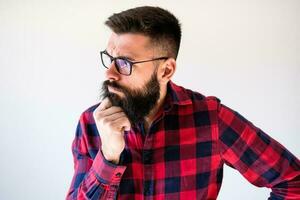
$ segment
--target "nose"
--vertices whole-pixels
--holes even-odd
[[[116,81],[120,79],[120,75],[116,68],[115,63],[116,62],[112,62],[108,69],[106,70],[105,75],[107,80]]]

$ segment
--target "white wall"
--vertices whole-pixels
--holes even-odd
[[[63,199],[69,186],[73,171],[71,151],[71,143],[73,139],[78,118],[84,109],[97,102],[100,85],[104,78],[98,51],[105,48],[109,33],[102,23],[113,13],[140,5],[158,5],[170,10],[181,20],[183,31],[182,43],[178,63],[178,69],[173,81],[204,94],[217,96],[228,106],[236,110],[277,140],[299,157],[300,92],[299,88],[300,66],[300,0],[216,0],[182,1],[176,4],[172,0],[160,1],[140,1],[92,0],[86,1],[20,0],[0,1],[0,81],[1,99],[0,132],[1,136],[0,145],[1,158],[0,171],[0,199],[10,200],[27,199],[34,200]],[[257,188],[249,184],[236,172],[226,167],[224,176],[224,180],[219,199],[266,199],[270,190]]]

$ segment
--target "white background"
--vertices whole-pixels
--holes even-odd
[[[101,1],[91,0],[87,1],[19,0],[0,1],[0,103],[1,109],[0,122],[0,150],[1,154],[0,169],[0,199],[11,200],[25,199],[32,200],[45,200],[64,199],[73,174],[73,164],[71,152],[71,143],[73,139],[78,118],[83,110],[99,101],[100,85],[104,79],[104,70],[100,63],[99,51],[105,48],[110,31],[102,23],[113,13],[141,5],[158,5],[173,12],[181,21],[183,33],[181,48],[178,60],[178,68],[173,82],[204,94],[218,96],[224,104],[236,110],[285,146],[299,158],[300,91],[299,87],[300,69],[300,0],[228,0],[170,1],[121,1],[111,0]],[[258,188],[248,183],[238,172],[226,167],[223,184],[219,196],[220,200],[237,199],[249,200],[256,199],[267,199],[270,189]]]

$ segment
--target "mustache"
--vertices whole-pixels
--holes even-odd
[[[124,87],[120,86],[117,82],[114,82],[107,80],[103,82],[103,88],[107,90],[108,90],[108,86],[109,86],[118,90],[123,91],[121,92],[125,92],[127,91]]]

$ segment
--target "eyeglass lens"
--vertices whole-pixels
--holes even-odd
[[[131,64],[126,60],[121,58],[117,58],[116,60],[115,58],[115,64],[119,73],[127,75],[130,74],[131,68]],[[107,68],[110,66],[113,61],[113,59],[108,55],[104,53],[102,53],[102,58],[104,66]]]

